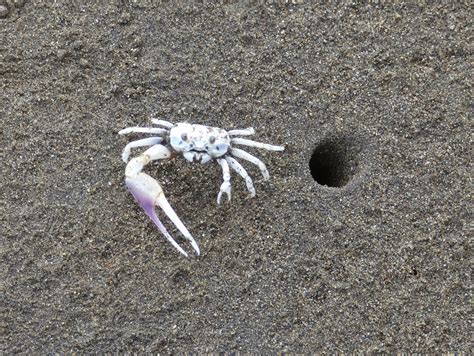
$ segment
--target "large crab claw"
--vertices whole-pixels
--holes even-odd
[[[180,252],[187,257],[189,256],[171,236],[165,227],[161,222],[158,217],[155,210],[155,206],[159,206],[175,225],[187,240],[189,240],[197,255],[200,255],[200,250],[196,242],[168,202],[161,187],[157,181],[145,173],[141,172],[137,174],[126,178],[126,184],[130,192],[134,197],[137,202],[171,244]]]

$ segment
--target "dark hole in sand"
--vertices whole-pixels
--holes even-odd
[[[314,151],[309,162],[309,166],[312,176],[317,183],[331,187],[344,187],[352,178],[356,171],[357,165],[355,157],[355,153],[350,139],[346,137],[336,137],[325,141],[317,146]]]

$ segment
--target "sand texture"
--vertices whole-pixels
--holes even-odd
[[[1,242],[1,354],[97,353],[119,351],[179,352],[238,351],[262,353],[287,352],[319,352],[470,351],[471,281],[469,227],[472,220],[471,158],[472,154],[472,58],[470,42],[472,13],[467,5],[380,5],[252,4],[234,1],[219,5],[180,2],[67,2],[11,0],[0,6]],[[286,146],[284,153],[248,148],[266,163],[272,179],[264,181],[257,167],[243,162],[255,184],[258,196],[250,198],[243,180],[234,173],[232,202],[217,206],[216,200],[223,175],[216,161],[207,166],[189,163],[180,157],[150,165],[144,170],[160,182],[168,199],[201,247],[201,257],[193,255],[190,246],[161,214],[164,223],[191,257],[186,260],[163,238],[126,190],[121,152],[127,142],[147,135],[118,136],[118,130],[128,126],[149,126],[151,116],[176,122],[185,121],[230,129],[254,126],[256,140]]]

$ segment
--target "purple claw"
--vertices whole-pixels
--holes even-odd
[[[144,189],[146,187],[138,182],[127,178],[126,183],[128,189],[138,203],[149,217],[154,223],[160,231],[173,246],[180,252],[185,256],[188,257],[188,255],[177,243],[171,236],[168,232],[164,225],[162,224],[157,215],[154,206],[154,201],[153,197],[148,194]]]

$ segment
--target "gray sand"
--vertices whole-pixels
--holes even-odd
[[[467,6],[372,5],[368,6],[265,5],[229,4],[216,6],[164,4],[78,5],[33,1],[11,1],[0,7],[0,76],[2,244],[1,353],[25,353],[139,351],[169,352],[192,351],[314,352],[319,351],[470,351],[470,295],[469,234],[471,199],[471,52],[468,39],[472,14]],[[172,206],[200,244],[202,256],[185,259],[158,232],[126,191],[121,151],[126,142],[141,136],[119,137],[116,132],[130,125],[148,125],[151,116],[228,128],[255,127],[257,140],[287,146],[284,153],[248,149],[267,163],[272,179],[264,182],[256,166],[245,165],[256,183],[257,196],[251,200],[240,177],[233,175],[233,202],[217,207],[216,199],[222,177],[219,165],[190,164],[180,158],[152,165],[145,170],[160,181]],[[181,245],[191,252],[189,244],[163,219]],[[323,184],[314,181],[309,164],[314,151],[312,168]]]

